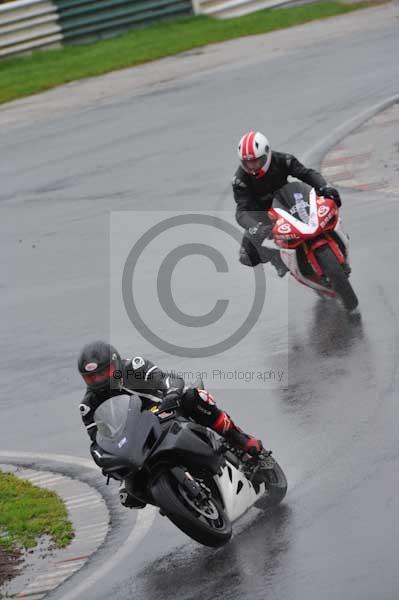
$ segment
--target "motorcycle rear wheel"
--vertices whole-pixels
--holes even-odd
[[[209,506],[200,505],[196,511],[194,501],[187,498],[177,482],[169,472],[164,472],[154,481],[151,487],[151,493],[155,502],[166,516],[183,532],[196,541],[206,546],[215,547],[223,546],[230,540],[232,533],[231,523],[218,501],[212,497],[208,499]],[[206,513],[210,514],[209,518],[205,517]]]
[[[315,255],[322,269],[324,274],[329,280],[333,289],[341,300],[346,310],[353,311],[358,305],[358,299],[351,285],[347,276],[330,247],[326,244],[315,251]]]

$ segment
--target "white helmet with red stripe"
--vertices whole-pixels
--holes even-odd
[[[238,155],[242,166],[245,171],[251,175],[259,177],[265,175],[270,165],[272,154],[268,140],[262,133],[251,131],[245,134],[241,139],[238,145]]]

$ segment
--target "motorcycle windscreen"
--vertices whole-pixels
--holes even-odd
[[[94,420],[97,426],[97,438],[104,440],[108,440],[113,441],[119,438],[126,424],[130,402],[130,396],[126,395],[120,395],[111,398],[102,403],[96,410],[94,414]]]
[[[273,200],[273,208],[281,208],[288,212],[296,218],[307,224],[309,221],[310,205],[309,200],[309,195],[312,188],[308,185],[302,182],[290,182],[282,187],[276,194],[275,198]]]
[[[152,412],[145,409],[141,400],[138,396],[119,395],[109,399],[100,405],[94,413],[94,417],[97,427],[96,442],[103,450],[115,456],[121,457],[133,467],[140,468],[151,451],[160,434],[160,428],[158,420]]]

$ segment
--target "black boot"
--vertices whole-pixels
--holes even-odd
[[[280,278],[284,277],[285,275],[289,270],[281,258],[280,253],[277,249],[276,251],[272,251],[273,253],[270,259],[271,264],[273,265],[277,273]]]

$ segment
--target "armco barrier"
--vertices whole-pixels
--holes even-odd
[[[111,36],[126,30],[168,17],[192,14],[192,7],[191,0],[64,0],[53,0],[57,9],[65,43],[78,43]]]
[[[195,9],[196,14],[204,14],[220,18],[230,18],[242,16],[262,9],[306,4],[314,2],[316,0],[196,0],[197,4],[196,11]]]
[[[127,30],[169,17],[193,14],[192,0],[17,0],[0,6],[0,57],[10,56],[39,48],[55,46],[62,44],[87,42],[106,37],[110,37]]]
[[[49,0],[18,0],[18,1],[0,5],[0,57],[12,55],[42,47],[49,47],[58,45],[62,39],[61,28],[58,22],[58,18],[55,5]]]

